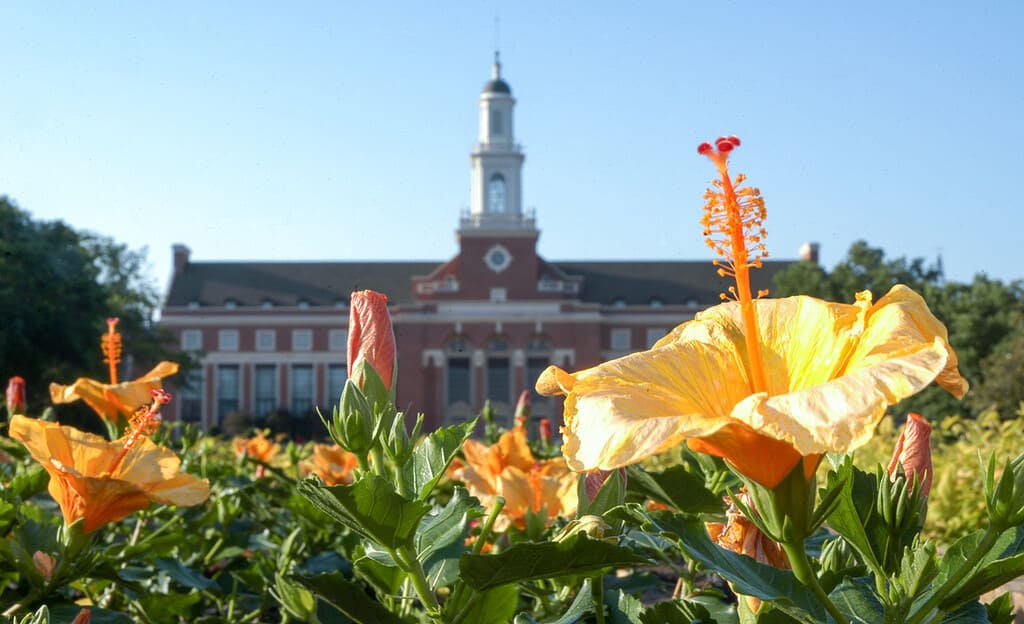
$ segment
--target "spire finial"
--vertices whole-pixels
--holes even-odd
[[[494,19],[494,62],[492,66],[492,80],[499,80],[501,67],[500,60],[500,53],[499,49],[500,45],[500,18],[496,15]]]

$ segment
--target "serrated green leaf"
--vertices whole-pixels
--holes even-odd
[[[426,436],[414,449],[412,455],[403,467],[401,476],[406,487],[405,491],[414,493],[421,502],[427,498],[461,448],[463,443],[473,434],[477,421],[476,417],[473,420],[438,429]]]
[[[584,533],[579,533],[562,542],[526,543],[518,544],[496,555],[465,555],[459,563],[463,580],[471,587],[477,590],[483,590],[510,583],[598,571],[610,567],[621,567],[647,563],[646,559],[639,556],[631,550],[603,541],[589,539]]]
[[[670,506],[684,513],[716,513],[724,511],[724,503],[721,497],[715,494],[705,487],[703,478],[687,471],[683,465],[673,466],[661,472],[647,472],[638,466],[634,465],[627,468],[627,487],[628,491]]]
[[[981,603],[975,601],[964,604],[954,611],[947,614],[940,620],[940,624],[989,624],[989,620],[986,609]]]
[[[617,597],[612,600],[607,600],[608,592],[606,592],[605,602],[608,607],[610,624],[641,624],[640,615],[643,610],[643,603],[637,598],[621,591],[617,591]]]
[[[513,624],[575,624],[581,620],[585,614],[594,613],[592,591],[592,584],[590,580],[586,578],[577,593],[575,598],[566,611],[566,612],[554,619],[539,621],[524,613],[517,614]]]
[[[841,612],[848,617],[851,624],[875,624],[886,621],[884,608],[877,596],[872,586],[868,584],[865,576],[859,579],[847,579],[836,588],[829,596],[832,601]]]
[[[993,624],[1014,624],[1015,620],[1015,607],[1010,592],[1004,592],[985,606],[988,620]]]
[[[358,533],[390,549],[411,545],[413,537],[422,517],[429,511],[430,506],[424,502],[407,500],[396,493],[390,483],[378,475],[368,474],[352,485],[325,486],[318,478],[307,478],[299,483],[299,492],[308,498],[310,502],[336,521]]]
[[[402,620],[369,595],[361,585],[347,580],[339,571],[315,576],[298,575],[294,576],[297,582],[337,608],[357,624],[402,624]]]
[[[519,592],[517,587],[513,585],[495,587],[472,597],[472,604],[469,604],[464,622],[476,624],[506,624],[511,620],[517,609]]]
[[[641,624],[690,624],[695,621],[701,624],[717,624],[703,605],[681,601],[665,601],[657,604],[643,611],[639,616]]]
[[[778,569],[722,548],[712,542],[702,522],[691,517],[664,511],[647,514],[637,505],[630,504],[620,508],[625,513],[631,513],[635,520],[647,520],[645,528],[655,531],[674,542],[688,555],[732,583],[736,592],[774,602],[787,613],[800,620],[811,623],[825,621],[825,612],[812,592],[798,581],[791,571]]]
[[[357,560],[353,565],[355,572],[359,577],[365,580],[380,594],[390,596],[395,596],[399,593],[399,589],[406,577],[405,573],[395,565],[385,565],[373,559],[365,557]]]
[[[876,572],[881,570],[881,560],[876,549],[884,547],[888,534],[875,511],[877,492],[875,477],[853,466],[851,456],[846,456],[843,463],[828,473],[825,490],[830,491],[838,489],[839,493],[831,513],[827,517],[828,526],[844,537],[855,550],[864,564]]]
[[[985,592],[995,589],[1007,582],[1024,574],[1024,527],[1014,527],[1000,534],[993,545],[957,586],[947,593],[938,605],[941,610],[949,610],[959,605],[973,600]],[[957,571],[978,548],[985,531],[976,531],[959,539],[950,547],[939,561],[938,570],[931,588],[933,592],[938,590],[948,578]]]

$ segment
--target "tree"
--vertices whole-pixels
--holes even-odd
[[[49,401],[48,385],[52,381],[68,383],[81,376],[103,379],[105,370],[100,345],[100,334],[105,330],[105,318],[117,316],[123,320],[119,325],[125,344],[124,361],[134,361],[137,370],[169,355],[164,338],[154,330],[153,315],[160,301],[157,291],[145,274],[145,250],[135,251],[102,235],[77,231],[61,221],[36,221],[5,196],[0,196],[0,307],[3,319],[0,334],[0,383],[14,375],[25,377],[29,412],[38,414]]]
[[[905,284],[923,296],[932,311],[948,328],[950,342],[957,354],[961,373],[973,386],[964,402],[958,402],[935,385],[895,406],[894,413],[900,417],[913,410],[935,419],[952,414],[966,415],[969,409],[978,411],[994,405],[1002,410],[1012,408],[1004,414],[1012,414],[1016,408],[1011,392],[1000,391],[986,385],[989,379],[1001,378],[1000,387],[1008,383],[997,364],[1018,353],[1009,342],[1019,330],[1024,302],[1024,288],[1019,281],[1009,285],[979,275],[969,284],[945,281],[939,263],[927,265],[924,259],[886,258],[882,249],[870,247],[864,240],[852,245],[846,256],[829,272],[815,263],[797,263],[780,272],[775,278],[775,296],[806,294],[833,301],[851,302],[856,292],[869,289],[877,300],[896,284]],[[996,352],[1002,354],[1003,360],[991,359]]]

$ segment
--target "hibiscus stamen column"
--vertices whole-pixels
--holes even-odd
[[[104,361],[109,365],[110,384],[114,385],[118,383],[117,366],[120,362],[120,358],[122,350],[122,340],[121,335],[117,332],[116,327],[119,321],[119,318],[107,318],[108,331],[102,337],[101,342],[101,346],[104,357]]]
[[[161,406],[166,404],[171,400],[171,395],[161,389],[156,389],[151,392],[153,400],[149,405],[142,408],[131,417],[130,429],[123,439],[122,449],[111,463],[107,471],[112,474],[132,447],[136,444],[139,438],[144,435],[150,435],[156,431],[162,419],[159,410]]]
[[[760,268],[767,253],[764,241],[765,231],[763,223],[767,213],[758,188],[742,187],[745,177],[741,173],[734,181],[729,174],[727,162],[730,152],[741,144],[738,136],[718,137],[713,147],[710,143],[702,143],[698,148],[698,153],[707,156],[715,165],[720,176],[705,193],[705,210],[702,222],[706,244],[721,257],[714,262],[720,276],[733,278],[737,285],[729,287],[729,294],[721,293],[722,300],[731,299],[738,301],[741,306],[745,338],[754,392],[767,392],[767,381],[758,340],[758,325],[751,291],[749,268]],[[768,291],[758,291],[757,297],[765,295]]]

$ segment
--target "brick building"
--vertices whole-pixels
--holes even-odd
[[[160,324],[172,331],[182,350],[195,353],[202,365],[177,395],[175,417],[214,428],[232,411],[251,415],[258,422],[276,410],[303,424],[316,423],[314,405],[329,413],[346,380],[347,303],[352,290],[371,289],[388,294],[397,338],[399,363],[398,406],[425,414],[428,428],[469,418],[489,399],[499,417],[509,422],[519,391],[531,386],[549,363],[575,370],[646,347],[703,308],[717,303],[726,286],[707,261],[550,261],[537,254],[538,231],[534,215],[523,210],[521,177],[524,155],[513,134],[514,98],[496,59],[492,77],[479,96],[479,138],[471,154],[471,194],[469,211],[458,218],[458,253],[446,262],[194,262],[185,245],[174,245],[174,270]],[[534,395],[534,418],[561,415],[560,401]],[[756,288],[769,286],[773,274],[790,262],[769,262],[755,274]]]

